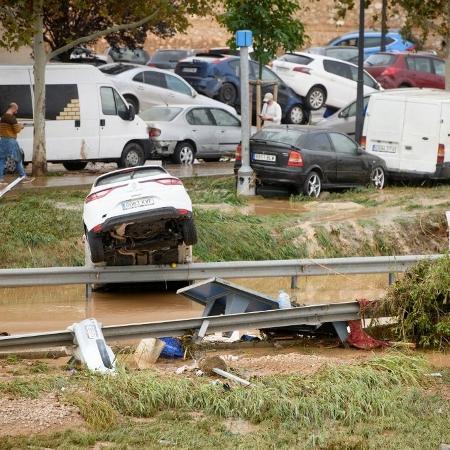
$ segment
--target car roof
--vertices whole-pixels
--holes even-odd
[[[163,167],[160,165],[156,164],[152,164],[150,165],[136,166],[132,167],[124,168],[112,171],[102,175],[96,178],[95,182],[94,180],[94,185],[97,185],[98,181],[116,174],[121,173],[131,172],[134,171],[144,169],[146,170],[159,169],[169,175],[170,175],[168,171]]]
[[[357,65],[350,62],[351,61],[346,61],[341,59],[335,58],[325,55],[317,54],[313,53],[309,53],[301,51],[293,51],[295,52],[285,53],[286,54],[292,54],[300,56],[304,56],[310,58],[320,60],[327,60],[340,62],[342,63],[351,65],[357,67]]]
[[[263,127],[260,131],[273,130],[278,130],[280,131],[285,130],[292,131],[311,132],[315,132],[319,131],[324,132],[330,132],[330,130],[323,128],[318,127],[315,125],[298,125],[286,124],[284,125],[271,125]]]
[[[128,66],[132,67],[132,69],[122,72],[116,75],[111,76],[115,76],[134,73],[139,70],[140,71],[145,71],[158,72],[173,75],[179,77],[178,75],[171,71],[154,67],[149,67],[149,66],[131,63],[125,62],[113,62],[115,63],[104,64],[98,69],[102,71],[103,68],[107,68],[115,66]],[[110,73],[105,75],[111,75]]]
[[[359,37],[359,31],[352,31],[339,36],[334,39],[333,40],[348,38],[353,37]],[[381,36],[381,31],[372,30],[370,31],[365,31],[364,36],[367,37],[376,37]],[[389,30],[386,34],[387,36],[391,35],[395,35],[395,36],[399,35],[399,31],[397,30]]]
[[[395,56],[399,55],[406,56],[413,56],[430,57],[444,61],[444,59],[432,53],[422,53],[414,52],[402,51],[390,50],[392,51],[388,51],[378,52],[373,55],[370,55],[369,57],[374,55],[383,54]]]
[[[218,53],[202,53],[198,55],[190,56],[181,60],[180,62],[192,62],[195,60],[211,64],[213,63],[215,64],[219,62],[228,61],[232,60],[239,59],[239,57],[232,55],[225,55]]]

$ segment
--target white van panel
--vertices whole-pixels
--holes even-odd
[[[440,132],[440,136],[439,143],[445,144],[445,153],[444,162],[450,163],[450,103],[443,103],[442,106],[441,116],[442,118]]]
[[[400,165],[400,170],[405,171],[427,173],[434,173],[436,170],[436,163],[439,140],[440,119],[441,107],[440,103],[411,102],[406,103],[402,145],[400,150],[403,154]]]

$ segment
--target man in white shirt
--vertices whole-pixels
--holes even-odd
[[[263,121],[264,121],[263,126],[274,125],[280,125],[281,123],[282,111],[280,106],[277,102],[273,100],[273,94],[269,92],[264,95],[263,101],[263,105],[262,110],[260,116]]]

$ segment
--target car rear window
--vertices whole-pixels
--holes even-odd
[[[190,77],[188,76],[200,77],[207,76],[208,72],[210,66],[212,61],[206,61],[199,59],[194,59],[191,61],[182,61],[177,64],[175,71],[175,73],[183,77]]]
[[[151,62],[176,62],[183,58],[185,58],[187,54],[187,51],[174,50],[172,51],[164,51],[156,52],[151,58]]]
[[[287,53],[278,58],[279,60],[284,61],[291,63],[299,64],[304,65],[308,65],[314,59],[304,55],[300,55]]]
[[[269,129],[266,130],[264,129],[258,132],[253,136],[252,136],[251,140],[265,141],[278,142],[290,145],[296,145],[299,137],[304,133],[298,130],[280,129],[273,130]]]
[[[145,121],[170,121],[174,119],[182,110],[182,108],[170,107],[152,107],[138,114]]]
[[[118,75],[125,72],[135,68],[135,67],[131,65],[121,64],[113,64],[115,65],[110,65],[102,66],[98,69],[100,70],[104,73],[108,75]]]
[[[365,65],[372,66],[388,66],[392,64],[395,60],[396,57],[394,55],[384,54],[375,54],[370,56],[364,61]]]
[[[160,167],[154,167],[150,166],[145,168],[133,169],[117,173],[112,173],[102,177],[96,181],[95,186],[102,186],[119,182],[124,182],[129,181],[133,179],[145,178],[146,177],[167,174],[165,170]]]
[[[346,48],[335,47],[331,48],[327,48],[325,51],[326,56],[348,61],[348,60],[352,60],[353,58],[357,57],[358,53],[358,52],[357,48]]]

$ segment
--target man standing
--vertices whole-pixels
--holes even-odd
[[[0,184],[8,184],[3,182],[3,178],[6,160],[10,157],[16,162],[16,170],[21,178],[26,179],[26,176],[22,161],[22,157],[21,150],[17,141],[17,135],[24,127],[24,125],[17,122],[16,116],[19,109],[17,103],[10,103],[10,104],[7,110],[0,119]],[[26,180],[29,182],[34,180]]]
[[[263,101],[263,105],[262,110],[260,116],[264,122],[263,126],[272,125],[270,124],[277,125],[281,124],[282,111],[280,106],[273,98],[273,94],[269,92],[264,95]]]

